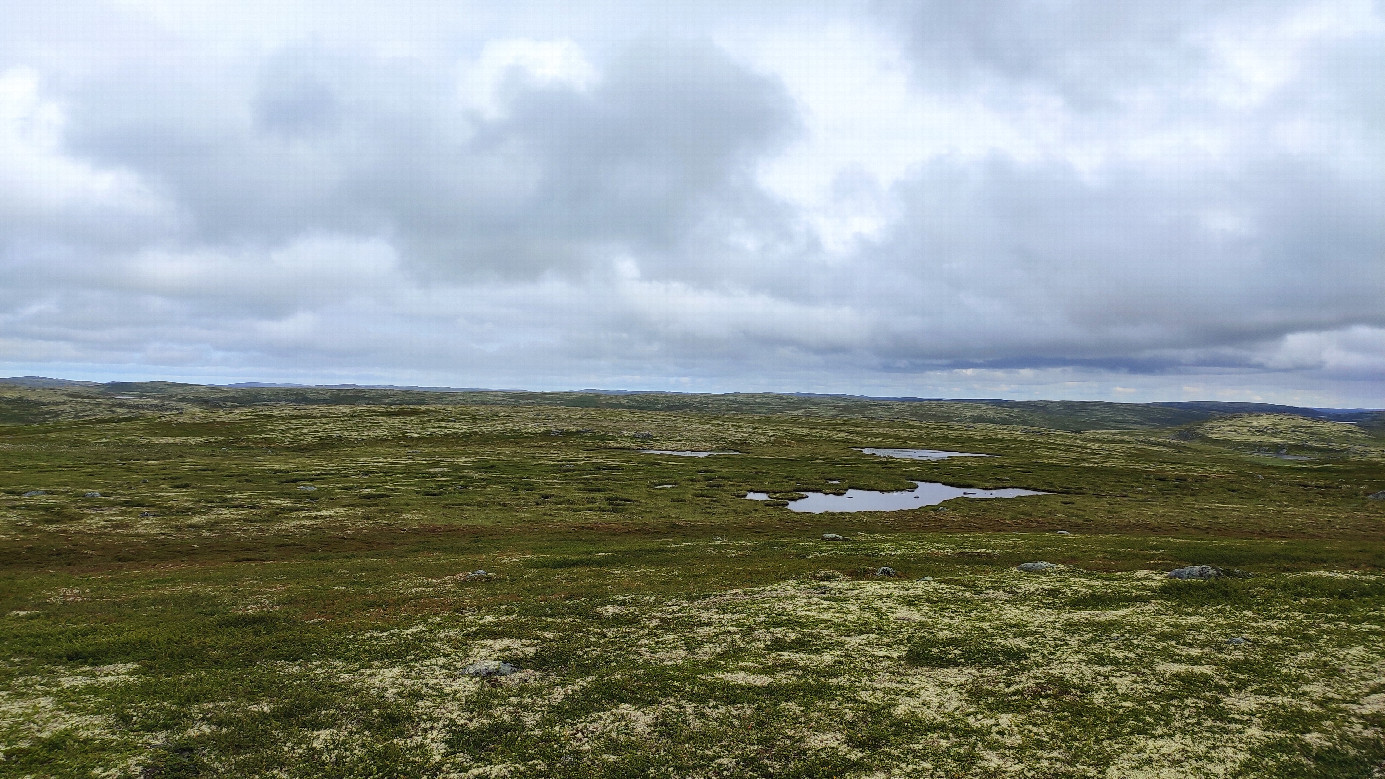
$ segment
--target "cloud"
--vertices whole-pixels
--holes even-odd
[[[142,3],[80,5],[81,15],[19,1],[0,61],[0,358],[13,372],[116,371],[166,375],[550,386],[601,385],[976,395],[1060,393],[1127,398],[1183,396],[1184,388],[1360,402],[1385,375],[1385,101],[1375,76],[1385,65],[1385,18],[1370,2],[1273,0],[1127,6],[998,2],[878,3],[842,9],[756,4],[521,3],[373,5]]]
[[[133,67],[84,96],[82,130],[71,137],[73,151],[94,162],[134,169],[189,213],[193,226],[183,241],[273,246],[314,231],[389,238],[401,247],[405,265],[419,272],[463,278],[492,275],[522,277],[580,266],[613,247],[673,258],[706,237],[708,220],[731,223],[771,207],[753,178],[753,160],[781,143],[794,128],[793,106],[776,82],[736,64],[710,44],[675,40],[631,43],[596,71],[573,42],[503,41],[487,45],[477,60],[438,70],[435,63],[394,62],[310,44],[291,45],[253,66],[214,68],[173,83],[165,75],[172,62]]]

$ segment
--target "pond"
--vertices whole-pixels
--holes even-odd
[[[715,455],[732,455],[741,453],[734,451],[689,451],[667,450],[639,450],[640,453],[678,456],[689,457],[705,457]]]
[[[988,490],[955,487],[941,483],[916,481],[916,490],[882,492],[869,490],[849,489],[843,495],[811,492],[804,498],[788,502],[788,507],[791,511],[808,513],[903,510],[938,504],[956,498],[988,499],[995,498],[1009,498],[1050,494],[1044,492],[1015,488]],[[761,492],[750,492],[744,497],[754,500],[769,500],[769,494]]]
[[[915,460],[940,460],[955,457],[989,457],[993,455],[926,449],[874,448],[858,448],[857,450],[865,453],[885,457]]]

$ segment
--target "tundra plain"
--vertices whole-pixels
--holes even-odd
[[[1092,404],[909,403],[835,398],[214,388],[165,384],[0,386],[0,775],[20,777],[754,777],[1383,777],[1385,760],[1385,499],[1385,415],[1362,413],[1347,422],[1253,409]],[[802,492],[911,489],[913,480],[984,489],[1025,488],[1052,494],[1000,500],[957,500],[909,511],[807,514],[783,506]],[[934,449],[995,455],[918,462],[869,455],[865,447]],[[1225,574],[1207,581],[1169,579],[1166,572],[1185,565],[1214,565]],[[698,459],[638,450],[739,452]],[[1057,567],[1029,574],[1016,566],[1037,560]]]

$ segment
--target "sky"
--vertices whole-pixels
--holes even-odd
[[[392,2],[265,0],[5,0],[0,35],[0,373],[94,380],[268,381],[510,388],[814,392],[927,397],[1256,401],[1350,407],[1385,405],[1385,2],[1017,0],[826,2]]]

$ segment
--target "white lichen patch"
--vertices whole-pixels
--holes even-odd
[[[132,662],[99,666],[53,669],[42,674],[14,676],[0,693],[0,733],[5,735],[0,747],[22,746],[65,732],[77,734],[85,738],[114,740],[122,736],[121,729],[107,711],[103,711],[91,694],[93,687],[124,684],[132,681],[138,666]]]
[[[538,639],[468,638],[484,624],[474,618],[418,632],[417,641],[435,653],[391,667],[338,668],[339,676],[392,696],[412,699],[429,720],[430,752],[448,771],[468,771],[487,764],[483,755],[450,751],[436,743],[442,734],[503,722],[586,753],[633,741],[657,743],[670,732],[715,732],[708,745],[734,761],[754,756],[731,739],[738,716],[780,723],[759,734],[827,759],[917,767],[919,776],[967,775],[1026,776],[1045,766],[1077,776],[1171,776],[1193,764],[1209,777],[1244,772],[1271,745],[1303,737],[1294,723],[1312,722],[1311,742],[1330,746],[1345,737],[1380,738],[1384,660],[1379,625],[1293,613],[1263,613],[1226,604],[1188,610],[1154,596],[1166,580],[1148,573],[1092,574],[1073,570],[1056,577],[1036,577],[1010,570],[992,569],[944,583],[889,580],[789,582],[697,598],[618,598],[595,608],[602,622],[548,621],[530,625],[518,615],[506,623]],[[548,643],[567,641],[579,624],[584,647],[577,665],[488,683],[458,674],[466,662],[482,658],[541,658]],[[852,742],[853,729],[883,724],[897,735],[884,752],[863,751]],[[651,703],[615,703],[595,690],[638,688]],[[772,695],[763,705],[717,702],[737,689]],[[1125,598],[1115,607],[1073,610],[1066,598]],[[1250,635],[1248,644],[1228,644],[1228,637]],[[1337,637],[1332,643],[1313,640],[1326,631]],[[880,775],[910,775],[891,768]]]

